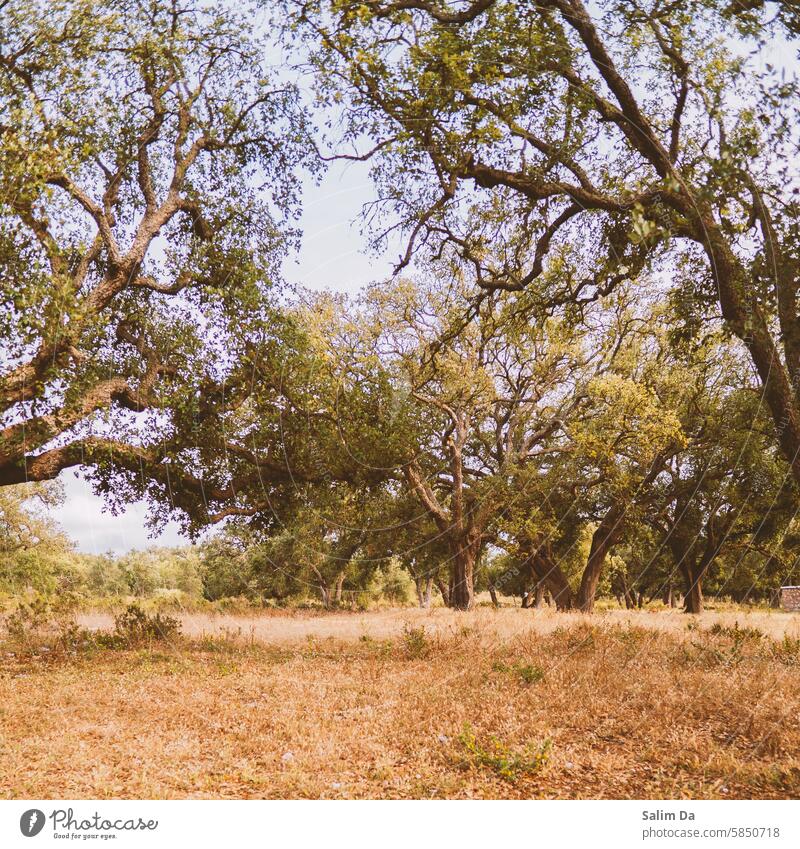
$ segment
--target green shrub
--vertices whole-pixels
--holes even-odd
[[[491,769],[506,781],[514,782],[520,777],[537,773],[548,763],[551,744],[549,739],[538,745],[528,744],[521,750],[513,749],[494,736],[490,736],[486,743],[479,741],[475,733],[469,725],[465,725],[458,739],[465,753],[465,757],[462,762],[467,767]]]
[[[509,674],[519,679],[521,683],[527,686],[540,682],[544,677],[544,672],[539,666],[521,663],[517,663],[511,666],[499,662],[494,664],[493,669],[498,672]]]
[[[764,633],[758,628],[747,626],[740,626],[737,620],[732,627],[723,625],[720,623],[714,623],[709,630],[710,634],[731,638],[737,644],[759,641],[764,637]]]
[[[15,607],[7,616],[5,621],[6,629],[11,639],[19,643],[28,643],[35,637],[39,640],[45,631],[61,633],[75,627],[75,612],[78,602],[78,596],[72,593],[65,593],[53,599],[40,594],[35,594],[25,599],[18,600]]]
[[[382,602],[394,606],[401,606],[411,603],[415,596],[415,587],[413,579],[396,558],[391,558],[387,564],[375,570],[366,588],[367,592],[372,602]]]
[[[406,623],[403,628],[402,639],[405,656],[411,659],[419,659],[429,656],[432,646],[424,626],[413,627]]]
[[[6,617],[5,626],[10,638],[14,641],[20,643],[30,642],[31,638],[46,627],[50,623],[52,614],[50,603],[41,596],[37,595],[30,599],[20,601],[12,612]]]
[[[178,619],[160,612],[153,614],[147,614],[138,604],[131,604],[120,614],[115,617],[115,627],[113,635],[97,635],[97,642],[108,647],[117,647],[121,644],[126,645],[134,645],[146,642],[161,641],[167,641],[175,638],[180,635],[181,626]]]

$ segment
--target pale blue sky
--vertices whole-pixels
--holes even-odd
[[[370,281],[386,277],[390,272],[390,260],[367,255],[363,250],[365,239],[360,235],[358,218],[362,205],[374,197],[365,163],[332,163],[320,184],[306,183],[304,209],[301,225],[304,235],[300,253],[286,261],[285,272],[288,280],[300,286],[317,289],[328,288],[354,292]],[[94,495],[89,484],[71,471],[61,473],[67,496],[63,506],[54,511],[54,515],[83,552],[98,553],[109,551],[121,552],[154,544],[174,545],[186,542],[173,522],[156,538],[149,537],[145,524],[146,508],[143,502],[130,504],[123,514],[116,516],[104,511],[102,499]]]

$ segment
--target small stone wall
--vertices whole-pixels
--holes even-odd
[[[781,587],[781,605],[782,609],[792,611],[800,611],[800,586]]]

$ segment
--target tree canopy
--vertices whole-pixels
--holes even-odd
[[[280,283],[280,263],[295,236],[292,223],[298,209],[296,166],[314,164],[306,156],[304,120],[295,89],[268,66],[269,43],[254,33],[244,11],[203,8],[187,2],[90,2],[71,0],[56,3],[5,1],[0,18],[0,330],[3,340],[0,369],[0,484],[48,480],[70,465],[114,463],[166,480],[168,465],[157,445],[171,434],[171,417],[202,416],[203,408],[223,403],[225,380],[241,366],[247,351],[270,334],[275,289]]]
[[[579,309],[635,279],[672,297],[678,310],[673,330],[696,338],[710,319],[720,318],[747,350],[762,385],[784,455],[800,482],[800,328],[798,317],[796,77],[787,66],[796,51],[796,15],[790,4],[715,2],[711,0],[600,2],[589,7],[579,0],[549,0],[533,4],[488,0],[454,4],[409,0],[352,3],[293,1],[297,31],[306,36],[321,87],[321,102],[343,112],[338,149],[371,139],[364,157],[371,158],[384,225],[376,235],[397,227],[408,236],[402,267],[418,254],[450,255],[471,266],[480,289],[534,290],[544,310],[567,302]],[[789,42],[783,58],[769,40],[783,37]]]

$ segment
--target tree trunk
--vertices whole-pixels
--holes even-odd
[[[683,573],[686,585],[686,591],[684,601],[684,609],[686,613],[693,614],[701,614],[703,610],[702,577],[699,571],[690,566],[684,566],[681,570]]]
[[[429,575],[426,580],[426,583],[424,597],[424,603],[423,607],[426,609],[429,609],[431,605],[431,595],[433,582],[433,578]]]
[[[596,593],[606,558],[610,550],[617,543],[622,531],[622,512],[615,507],[609,510],[593,534],[589,556],[582,577],[576,601],[577,607],[582,611],[588,613],[593,612]]]
[[[727,325],[747,348],[763,387],[763,394],[775,425],[779,445],[792,471],[795,481],[800,485],[800,413],[796,395],[800,361],[798,351],[796,306],[793,302],[788,310],[782,309],[782,300],[787,296],[794,301],[796,289],[795,281],[777,281],[778,311],[784,358],[780,354],[778,344],[756,295],[754,284],[736,256],[728,241],[713,221],[713,216],[709,213],[699,219],[701,224],[699,241],[704,245],[715,280],[722,315]]]
[[[437,577],[434,580],[437,587],[442,597],[445,606],[450,607],[450,597],[449,586],[444,583],[441,579]]]
[[[545,588],[544,584],[541,580],[536,583],[535,594],[534,607],[537,609],[541,609],[544,604],[544,596]]]
[[[634,593],[628,584],[626,574],[620,573],[615,576],[612,585],[619,605],[624,607],[629,610],[635,608],[636,605]]]
[[[342,599],[343,585],[345,578],[344,571],[338,577],[336,581],[334,599],[335,604],[337,605],[341,604]]]
[[[566,577],[560,568],[546,551],[541,549],[533,556],[532,563],[534,573],[538,579],[544,582],[552,597],[558,610],[570,610],[573,605],[573,592]]]
[[[492,603],[495,607],[499,607],[499,603],[495,586],[491,583],[489,586],[489,592]]]
[[[451,571],[450,607],[457,610],[470,610],[474,604],[474,569],[479,547],[480,541],[474,539],[458,540],[455,555],[452,560]]]

